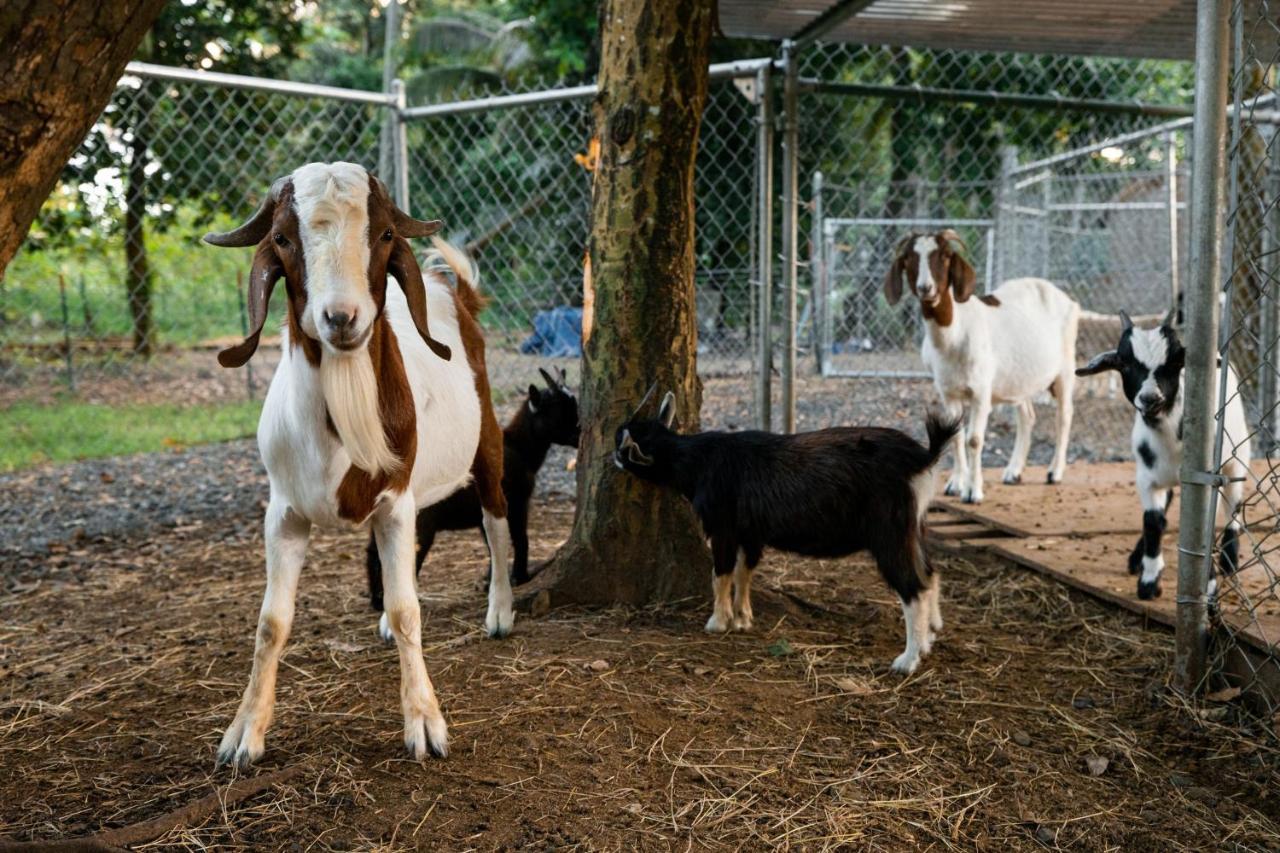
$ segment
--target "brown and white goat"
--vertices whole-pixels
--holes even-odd
[[[252,331],[243,342],[218,354],[223,367],[241,367],[256,350],[275,283],[283,277],[288,298],[281,359],[266,397],[258,429],[258,444],[271,486],[265,521],[267,584],[258,624],[252,672],[239,709],[218,750],[218,763],[250,764],[261,756],[274,705],[277,665],[292,624],[297,584],[312,525],[371,524],[383,566],[386,612],[399,654],[405,747],[416,758],[447,755],[447,727],[423,661],[420,610],[413,571],[416,510],[442,500],[474,480],[480,496],[492,574],[485,628],[494,638],[508,634],[514,620],[507,565],[509,538],[502,487],[503,436],[492,410],[481,331],[474,316],[480,307],[474,267],[459,251],[437,240],[437,253],[457,277],[457,288],[431,269],[425,282],[407,238],[431,236],[441,223],[414,219],[393,205],[384,185],[359,165],[311,163],[275,183],[255,216],[236,230],[204,238],[217,246],[256,246],[248,292]]]
[[[1016,442],[1002,477],[1006,484],[1020,483],[1031,444],[1035,415],[1032,398],[1047,389],[1058,400],[1056,448],[1048,473],[1048,483],[1060,483],[1065,475],[1067,449],[1072,419],[1076,337],[1080,310],[1078,304],[1046,279],[1028,278],[1008,280],[992,293],[974,298],[976,274],[962,254],[963,245],[955,231],[949,229],[933,234],[910,234],[898,243],[883,289],[890,306],[900,301],[904,277],[920,303],[927,329],[921,350],[949,418],[959,418],[967,404],[969,411],[967,423],[956,436],[954,468],[944,493],[974,504],[983,501],[982,453],[986,427],[993,403],[1011,403],[1016,411]]]

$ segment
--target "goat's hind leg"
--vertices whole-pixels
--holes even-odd
[[[760,554],[758,550],[749,555],[746,548],[740,548],[733,576],[733,629],[740,631],[750,631],[753,626],[753,612],[751,602],[751,583],[754,570],[760,559]]]
[[[1066,369],[1050,386],[1050,392],[1056,399],[1057,404],[1056,415],[1056,435],[1054,456],[1047,477],[1047,483],[1052,484],[1062,483],[1065,476],[1069,439],[1074,413],[1074,346],[1072,346]]]
[[[311,524],[279,501],[273,499],[268,505],[264,525],[266,552],[267,582],[258,622],[252,671],[234,721],[224,734],[217,753],[218,765],[233,763],[243,769],[258,759],[264,751],[265,733],[272,719],[275,701],[275,686],[280,656],[291,630],[298,580],[305,558]]]
[[[1032,440],[1032,436],[1035,420],[1035,412],[1032,400],[1028,399],[1015,404],[1016,424],[1016,434],[1014,447],[1010,456],[1010,460],[1003,473],[1002,481],[1006,484],[1017,484],[1021,483]]]
[[[713,562],[713,612],[705,626],[705,631],[709,633],[724,633],[734,627],[734,611],[732,597],[732,592],[735,570],[739,557],[739,550],[735,541],[726,536],[713,536],[711,543]]]
[[[404,723],[404,744],[410,755],[417,760],[424,759],[428,751],[433,755],[444,758],[448,751],[447,727],[424,663],[421,641],[421,609],[417,596],[414,569],[414,500],[409,494],[402,494],[394,500],[379,507],[374,516],[374,530],[383,566],[385,614],[398,649],[401,675],[401,701]]]
[[[921,578],[928,572],[921,544],[913,536],[904,541],[882,549],[872,550],[883,577],[900,598],[904,618],[906,638],[905,650],[891,663],[891,670],[906,676],[916,671],[922,656],[931,652],[931,624],[936,617],[940,628],[941,622],[934,596],[938,588],[936,579],[922,585]]]
[[[505,637],[511,632],[514,621],[513,597],[508,566],[511,543],[507,502],[502,488],[503,470],[503,447],[500,430],[490,408],[486,407],[482,415],[481,438],[472,470],[482,510],[482,527],[490,557],[488,601],[484,627],[488,637],[498,639]]]

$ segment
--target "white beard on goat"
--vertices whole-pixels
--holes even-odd
[[[356,352],[336,356],[325,353],[321,360],[320,375],[325,403],[341,442],[353,465],[374,476],[381,472],[391,473],[399,469],[401,461],[389,447],[380,415],[377,382],[369,353],[363,348]]]

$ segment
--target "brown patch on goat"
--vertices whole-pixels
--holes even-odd
[[[402,463],[392,472],[382,471],[375,476],[353,465],[347,471],[337,490],[339,516],[355,522],[361,522],[373,512],[379,496],[385,491],[402,492],[409,486],[416,454],[417,431],[415,405],[396,337],[384,315],[380,315],[374,323],[367,346],[378,388],[378,400],[380,419],[390,448]]]
[[[938,298],[933,304],[921,302],[922,314],[925,319],[934,321],[940,327],[949,327],[953,321],[954,307],[950,287],[944,280],[938,289]]]
[[[990,294],[983,294],[978,297],[981,302],[989,306],[996,307],[1001,304],[1000,300],[995,296]]]
[[[496,517],[505,518],[507,514],[506,496],[502,488],[504,452],[503,433],[494,413],[485,360],[485,341],[475,315],[483,308],[484,299],[464,276],[464,270],[455,270],[458,280],[454,293],[460,334],[468,363],[475,378],[476,389],[481,409],[481,425],[480,438],[472,468],[472,473],[482,507]]]

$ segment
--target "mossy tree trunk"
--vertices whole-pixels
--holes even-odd
[[[714,0],[604,0],[601,10],[602,55],[595,115],[601,150],[593,187],[590,256],[594,292],[594,321],[584,347],[577,509],[572,534],[549,568],[544,582],[553,603],[620,603],[640,605],[706,596],[711,564],[698,521],[687,501],[676,493],[651,486],[618,470],[612,460],[614,433],[655,380],[659,390],[650,406],[668,389],[674,391],[682,430],[697,430],[702,388],[695,369],[697,336],[694,279],[694,168],[699,128],[705,103]]]
[[[30,225],[67,162],[109,100],[123,69],[164,5],[164,0],[20,0],[0,3],[0,145],[0,275],[25,238]]]

